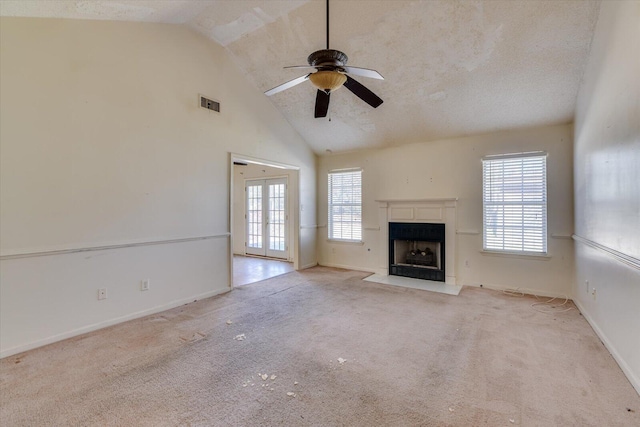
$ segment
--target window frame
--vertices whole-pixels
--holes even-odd
[[[488,156],[482,159],[482,192],[483,214],[482,224],[483,252],[500,254],[545,257],[548,253],[548,173],[547,164],[548,152],[528,152]],[[488,219],[488,210],[490,206],[502,208],[501,227],[494,224],[491,228]],[[502,245],[496,245],[489,241],[488,236],[491,230],[497,230],[502,236]],[[505,166],[512,168],[520,161],[525,159],[534,160],[527,165],[522,163],[518,172],[509,171],[505,172]],[[529,215],[540,215],[540,225],[526,220],[527,210]],[[519,225],[506,226],[505,223],[508,219],[521,221]],[[491,173],[491,169],[487,170],[488,165],[503,169],[502,171]],[[527,194],[524,187],[527,183],[533,188],[531,192]],[[515,238],[520,229],[520,242]],[[502,191],[498,191],[494,196],[497,187],[502,187]],[[511,191],[504,190],[511,183]],[[501,197],[502,201],[494,199],[496,195]],[[518,195],[518,191],[513,190],[519,188],[519,200],[515,199]],[[522,249],[514,249],[518,243]],[[516,218],[518,212],[521,218]],[[492,180],[487,184],[487,179]]]
[[[362,219],[362,203],[363,171],[361,168],[350,168],[348,169],[338,169],[328,171],[327,182],[327,202],[328,206],[327,213],[327,237],[329,241],[348,243],[362,243],[362,234],[363,230]],[[335,176],[348,174],[359,173],[359,189],[358,194],[359,200],[354,203],[336,202],[334,199],[333,189],[335,184],[332,180]],[[360,221],[351,221],[351,226],[348,233],[356,238],[344,238],[334,236],[334,228],[336,221],[334,220],[333,207],[344,207],[359,208]],[[339,221],[339,223],[344,225],[345,221]],[[357,229],[352,228],[355,224]]]

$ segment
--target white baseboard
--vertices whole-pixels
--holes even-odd
[[[574,300],[574,304],[576,305],[583,316],[603,343],[614,359],[618,364],[625,375],[638,394],[640,395],[640,380],[630,368],[603,332],[585,310],[578,300]]]
[[[299,270],[302,270],[314,267],[318,265],[318,263],[317,262],[314,262],[307,264],[303,266],[299,267]]]
[[[520,288],[517,286],[508,286],[488,284],[483,283],[482,285],[475,283],[469,284],[464,282],[462,285],[472,287],[479,287],[493,290],[502,291],[509,290],[513,291],[516,290],[520,290],[526,294],[531,295],[535,295],[540,297],[559,298],[567,298],[570,300],[572,300],[570,293],[558,293],[546,290],[535,289],[529,288]],[[459,285],[462,283],[458,283]]]
[[[376,269],[372,268],[363,267],[346,265],[331,263],[319,263],[317,264],[321,266],[328,267],[339,268],[348,270],[361,271],[365,272],[376,273],[377,271]]]
[[[32,342],[27,344],[21,345],[0,351],[0,359],[50,344],[80,335],[91,332],[121,323],[153,314],[174,308],[184,304],[207,298],[225,293],[231,290],[231,288],[217,290],[206,292],[198,295],[170,302],[170,303],[137,312],[105,321],[89,325],[76,329]]]

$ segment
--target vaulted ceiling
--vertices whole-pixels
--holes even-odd
[[[385,101],[374,110],[343,87],[332,94],[328,117],[320,119],[313,118],[316,89],[308,82],[271,96],[270,100],[318,154],[395,145],[509,129],[565,123],[573,120],[577,94],[599,10],[599,1],[577,0],[562,1],[508,0],[504,1],[436,0],[420,1],[383,0],[330,0],[330,47],[345,52],[349,57],[348,65],[375,69],[385,77],[384,81],[355,77]],[[20,16],[171,23],[185,25],[222,45],[231,53],[251,84],[264,91],[306,73],[300,70],[282,69],[290,65],[305,65],[309,53],[326,47],[325,0],[276,1],[266,0],[157,1],[153,0],[15,1],[3,0],[0,4],[1,16]]]

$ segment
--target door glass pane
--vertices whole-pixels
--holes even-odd
[[[263,227],[262,220],[262,185],[249,185],[247,188],[247,204],[248,208],[247,213],[248,228],[247,242],[247,246],[251,248],[263,248],[263,240],[262,231]]]
[[[269,184],[269,249],[272,250],[285,251],[285,214],[284,210],[285,206],[285,184]]]

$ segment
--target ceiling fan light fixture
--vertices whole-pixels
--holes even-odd
[[[309,79],[314,86],[326,93],[332,92],[339,88],[345,83],[347,79],[346,75],[337,71],[318,71],[309,75]]]

